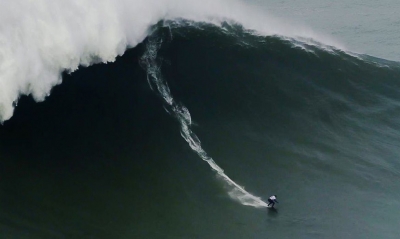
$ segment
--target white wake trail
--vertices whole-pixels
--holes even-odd
[[[181,128],[181,135],[187,142],[193,151],[195,151],[200,158],[209,164],[210,167],[216,172],[218,177],[224,182],[228,189],[228,193],[230,197],[244,205],[256,207],[267,207],[267,203],[260,198],[255,196],[248,192],[225,174],[223,169],[217,165],[214,161],[201,146],[201,143],[196,134],[191,129],[192,123],[189,110],[183,105],[175,101],[166,82],[161,73],[160,66],[157,62],[157,54],[163,40],[155,40],[150,37],[146,46],[146,50],[141,59],[143,66],[147,72],[148,81],[151,88],[159,93],[162,97],[167,105],[166,110],[179,120]],[[152,84],[156,86],[152,88]]]

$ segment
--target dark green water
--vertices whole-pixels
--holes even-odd
[[[72,74],[63,76],[63,84],[55,88],[47,101],[37,104],[27,97],[20,100],[13,118],[0,127],[0,213],[0,230],[3,238],[245,238],[397,238],[399,234],[400,162],[398,158],[400,133],[400,69],[397,63],[362,56],[356,58],[338,50],[326,51],[310,45],[303,45],[307,51],[277,37],[257,37],[227,25],[228,34],[206,24],[201,29],[190,27],[159,29],[153,36],[163,39],[158,57],[163,75],[175,100],[186,106],[194,123],[192,129],[201,141],[203,148],[232,179],[251,193],[265,200],[272,194],[277,194],[280,202],[276,211],[245,206],[230,198],[223,183],[189,146],[181,136],[179,122],[164,111],[165,103],[148,85],[146,73],[139,63],[148,41],[127,52],[114,63],[83,68]]]

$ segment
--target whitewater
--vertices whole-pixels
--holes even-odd
[[[86,67],[92,64],[101,62],[106,63],[115,61],[116,57],[120,56],[129,48],[134,47],[145,39],[148,35],[152,26],[162,20],[174,20],[178,24],[180,19],[211,23],[220,26],[225,22],[240,24],[247,29],[253,30],[255,34],[266,35],[276,35],[293,38],[298,38],[302,41],[321,42],[326,45],[344,48],[343,46],[330,38],[314,32],[306,27],[286,22],[268,15],[243,2],[234,0],[202,1],[162,0],[120,0],[116,1],[106,0],[95,1],[83,0],[66,0],[62,1],[40,0],[36,1],[22,0],[6,0],[0,2],[0,123],[10,119],[20,96],[25,95],[30,95],[37,101],[43,101],[50,94],[52,87],[62,82],[61,73],[75,71],[81,66]]]

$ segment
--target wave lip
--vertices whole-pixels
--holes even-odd
[[[151,16],[156,14],[157,10],[138,15],[124,9],[124,5],[129,4],[133,10],[141,11],[146,5],[141,1],[120,1],[116,2],[104,0],[95,2],[86,0],[58,1],[21,1],[3,1],[0,5],[0,115],[0,121],[5,121],[13,115],[14,105],[20,95],[30,95],[37,101],[43,101],[50,93],[52,87],[61,83],[61,73],[65,71],[70,72],[77,70],[79,66],[87,66],[99,62],[113,62],[117,56],[122,55],[128,47],[135,46],[145,38],[148,26],[158,21]]]
[[[0,122],[11,119],[14,107],[20,95],[30,95],[37,101],[43,101],[50,93],[52,87],[61,83],[61,72],[72,72],[77,70],[79,66],[87,66],[99,62],[112,62],[128,48],[133,47],[145,39],[152,25],[163,19],[186,19],[198,22],[206,22],[215,24],[222,27],[223,22],[229,21],[237,23],[248,29],[254,30],[261,35],[283,35],[289,37],[300,37],[311,38],[331,45],[336,43],[311,31],[304,27],[294,26],[272,17],[241,1],[211,0],[198,1],[170,0],[157,1],[153,0],[119,0],[115,1],[107,0],[96,1],[80,0],[53,1],[49,0],[36,1],[16,0],[4,0],[0,4]]]

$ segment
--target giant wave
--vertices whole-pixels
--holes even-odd
[[[223,21],[219,24],[176,19],[161,21],[149,28],[144,41],[120,57],[112,64],[99,64],[64,75],[65,83],[53,89],[51,96],[43,104],[35,104],[30,97],[22,97],[12,119],[4,122],[0,129],[4,196],[3,223],[7,236],[12,237],[26,233],[28,238],[61,237],[135,238],[146,237],[191,237],[195,233],[201,237],[220,237],[222,230],[226,238],[278,235],[284,237],[309,238],[315,236],[303,228],[312,228],[317,237],[347,236],[396,238],[397,232],[385,228],[396,228],[398,201],[398,178],[400,170],[398,155],[400,103],[399,64],[362,55],[354,55],[311,39],[296,38],[279,35],[267,36],[231,21]],[[275,192],[283,199],[279,214],[239,207],[225,194],[245,205],[265,207],[264,199]],[[226,191],[213,183],[212,173],[226,186]],[[299,201],[312,195],[313,201],[304,201],[300,208]],[[90,62],[100,62],[101,58],[94,55]],[[390,218],[381,222],[375,218]],[[162,105],[172,117],[163,112]],[[365,211],[365,205],[370,205],[370,210]]]
[[[142,58],[142,62],[148,75],[149,83],[163,98],[169,112],[180,121],[182,136],[201,159],[207,162],[210,166],[226,184],[231,197],[246,205],[257,207],[266,207],[264,201],[248,192],[227,176],[201,146],[200,141],[191,128],[191,117],[188,109],[175,101],[157,63],[157,52],[164,38],[159,38],[159,43],[151,39],[160,35],[168,35],[172,42],[175,34],[184,35],[186,30],[189,34],[194,29],[217,35],[227,35],[239,48],[256,49],[271,44],[267,49],[272,49],[274,45],[281,56],[289,49],[285,61],[298,57],[311,58],[315,65],[322,63],[321,68],[331,72],[335,67],[347,74],[359,73],[353,69],[347,69],[351,64],[366,65],[367,73],[375,70],[388,62],[373,60],[374,63],[381,62],[380,66],[370,65],[367,58],[361,59],[343,52],[338,45],[326,38],[316,35],[309,31],[280,23],[275,19],[264,16],[253,8],[238,2],[193,2],[165,1],[161,3],[136,1],[123,1],[114,3],[110,1],[100,1],[93,5],[89,2],[52,2],[43,1],[38,4],[27,2],[15,2],[5,3],[5,9],[9,9],[8,14],[2,15],[4,19],[0,34],[3,43],[0,66],[0,120],[5,121],[11,117],[20,95],[32,95],[36,101],[44,100],[54,85],[61,83],[61,72],[73,72],[80,66],[87,66],[100,62],[113,62],[117,56],[122,55],[127,48],[134,47],[149,36],[149,40],[145,42],[147,49]],[[348,99],[336,99],[350,109],[354,104]],[[320,57],[326,62],[314,62]],[[331,92],[332,98],[339,97],[336,93]],[[299,48],[299,52],[293,52],[293,48]],[[331,84],[325,77],[325,84]],[[264,38],[271,34],[273,38]],[[294,65],[294,70],[301,65]],[[304,70],[309,68],[303,64]],[[13,12],[16,8],[20,13]],[[347,80],[344,76],[338,78]]]

